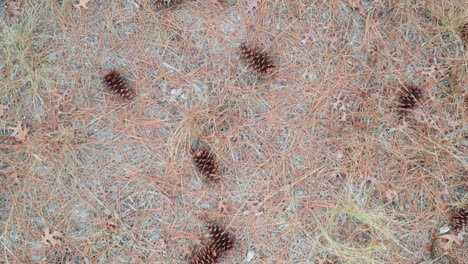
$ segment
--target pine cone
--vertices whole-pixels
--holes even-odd
[[[219,181],[217,161],[214,155],[206,149],[200,149],[193,152],[193,160],[199,172],[203,175],[210,181],[215,182]]]
[[[399,103],[398,108],[400,109],[399,112],[400,115],[404,115],[412,109],[413,109],[417,106],[417,102],[422,100],[423,91],[421,87],[414,85],[406,84],[403,88],[399,98]]]
[[[218,262],[219,258],[215,250],[209,245],[200,249],[195,255],[193,259],[190,260],[189,264],[214,264]]]
[[[461,208],[452,216],[451,220],[450,225],[452,229],[453,230],[457,233],[466,226],[468,218],[468,212],[465,208]]]
[[[109,72],[103,77],[103,82],[107,87],[108,89],[112,91],[116,94],[125,99],[133,99],[134,97],[134,92],[133,90],[129,88],[128,83],[124,77],[117,71],[113,70]]]
[[[208,233],[207,236],[209,239],[206,243],[206,245],[200,249],[194,254],[194,258],[188,264],[211,264],[218,263],[219,261],[226,252],[234,247],[234,238],[226,229],[221,227],[217,223],[209,221],[207,225],[207,229]]]
[[[261,49],[248,47],[245,43],[242,43],[240,47],[240,57],[249,67],[255,71],[261,76],[266,76],[272,73],[272,70],[276,67],[273,61],[268,54],[265,53],[260,50]]]
[[[181,0],[153,0],[153,5],[157,7],[158,8],[168,8],[177,4],[179,4],[183,1]]]
[[[234,240],[230,233],[224,232],[226,233],[221,234],[221,235],[218,239],[213,241],[212,245],[211,245],[213,249],[217,254],[221,256],[234,247]]]
[[[212,240],[218,240],[221,236],[224,230],[222,230],[222,229],[217,223],[213,222],[208,222],[207,227],[206,225],[208,232],[207,237],[208,237]]]
[[[463,27],[460,28],[459,35],[463,43],[465,51],[468,51],[468,23],[465,23]]]
[[[211,242],[210,244],[217,254],[219,256],[223,255],[226,252],[234,247],[234,239],[232,235],[226,230],[215,223],[209,223],[207,227],[208,229],[208,237],[210,237]]]

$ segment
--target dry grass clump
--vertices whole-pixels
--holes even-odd
[[[178,1],[89,1],[77,7],[74,1],[28,0],[0,5],[0,263],[325,263],[423,263],[466,262],[468,249],[463,229],[457,227],[466,220],[459,214],[450,225],[449,208],[465,208],[467,200],[466,171],[466,55],[459,30],[468,19],[461,0],[309,1],[190,1],[156,13],[149,3],[171,4]],[[136,87],[138,95],[128,104],[118,104],[103,92],[101,69],[125,69],[125,74],[114,75],[106,82],[127,98],[127,88]],[[199,238],[201,217],[226,220],[227,226],[207,225],[211,238]],[[246,39],[265,44],[265,51],[244,45],[243,62],[239,62],[239,43]],[[260,78],[243,72],[238,65],[248,66]],[[132,76],[131,86],[123,83],[126,75]],[[276,78],[263,78],[273,70]],[[394,83],[419,85],[403,85],[398,91]],[[203,146],[192,148],[195,142],[204,142]],[[201,245],[193,255],[192,245]],[[405,119],[395,118],[400,110]],[[218,181],[215,186],[204,181]]]

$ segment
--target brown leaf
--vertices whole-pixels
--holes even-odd
[[[371,50],[369,61],[370,62],[370,66],[374,67],[376,65],[378,58],[378,56],[377,49],[375,48]]]
[[[211,3],[216,5],[218,7],[222,9],[225,4],[225,0],[211,0]]]
[[[54,247],[58,245],[60,246],[62,243],[61,238],[62,240],[63,235],[62,233],[55,231],[51,233],[49,227],[46,227],[44,230],[44,235],[41,235],[41,243],[42,243],[47,246],[51,246]]]
[[[19,174],[17,170],[16,169],[12,169],[7,172],[8,176],[7,176],[11,181],[8,185],[7,187],[11,187],[9,186],[19,183]]]
[[[80,7],[83,7],[84,9],[88,9],[87,4],[92,0],[79,0],[79,3],[78,4],[74,4],[74,7],[80,9]]]
[[[451,232],[451,233],[439,236],[439,238],[446,239],[447,241],[442,247],[442,249],[446,252],[450,250],[453,246],[453,243],[457,244],[459,247],[462,243],[463,239],[458,237],[454,232]]]
[[[361,3],[361,0],[346,0],[346,1],[351,7],[355,9],[359,9],[359,12],[363,13],[363,7]]]
[[[224,200],[220,200],[218,203],[218,208],[220,213],[222,214],[229,215],[230,213],[228,209],[228,207],[225,202]]]
[[[387,190],[385,192],[385,197],[389,203],[395,200],[398,201],[398,193],[396,189],[396,188],[392,187],[394,186],[390,184],[387,186]]]
[[[256,10],[258,6],[258,5],[261,1],[262,0],[247,0],[247,12],[253,12],[255,8]]]
[[[0,117],[3,117],[7,111],[8,107],[8,106],[0,104]]]
[[[9,15],[10,21],[11,22],[16,21],[17,16],[21,13],[20,9],[21,5],[20,2],[17,2],[9,1],[7,5],[7,14]]]
[[[308,32],[303,34],[303,41],[302,39],[301,43],[305,44],[309,41],[316,41],[318,39],[318,35],[317,31],[313,28],[311,28]]]
[[[244,211],[244,215],[248,215],[252,213],[256,216],[262,215],[264,213],[263,204],[262,202],[254,201],[247,201],[245,205],[246,210]]]
[[[323,258],[317,256],[315,259],[320,264],[333,264],[337,262],[338,261],[340,260],[337,259],[328,259],[328,257],[326,256]]]
[[[106,225],[107,229],[112,233],[117,233],[117,230],[119,227],[118,223],[112,219],[108,219],[110,220],[107,220]]]
[[[354,8],[362,8],[361,1],[362,0],[346,0],[351,7]]]
[[[26,138],[27,132],[28,134],[28,129],[26,128],[23,129],[21,120],[20,122],[19,120],[16,127],[9,127],[7,128],[13,130],[13,132],[11,135],[15,140],[19,142],[23,142]]]

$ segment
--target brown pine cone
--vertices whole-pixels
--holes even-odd
[[[247,65],[261,76],[263,77],[268,75],[272,73],[272,70],[276,67],[273,61],[267,53],[263,52],[259,48],[248,47],[246,43],[242,43],[240,47],[240,57]]]
[[[116,70],[111,70],[111,71],[104,75],[103,80],[104,85],[110,90],[124,99],[133,99],[135,95],[134,91],[130,88],[129,87],[127,80]]]
[[[215,157],[213,153],[212,153],[206,149],[202,148],[204,149],[199,149],[192,152],[194,162],[196,167],[201,174],[205,176],[207,180],[214,182],[219,182],[218,167],[217,162]]]

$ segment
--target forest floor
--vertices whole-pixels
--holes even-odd
[[[460,31],[468,20],[465,0],[224,0],[186,1],[169,8],[157,8],[151,1],[137,0],[69,0],[1,0],[0,13],[0,263],[188,263],[195,248],[203,244],[207,218],[222,223],[236,238],[235,246],[223,258],[220,263],[350,263],[468,263],[466,233],[455,234],[449,227],[451,213],[468,205],[466,106],[468,87],[467,32]],[[264,48],[277,66],[271,76],[260,77],[239,59],[239,45],[244,42]],[[195,168],[190,149],[200,144],[208,147],[218,161],[220,182],[208,182]],[[119,70],[137,93],[134,100],[124,101],[104,87],[102,77],[111,69]],[[403,115],[400,110],[402,97],[411,84],[422,91],[421,97]]]

